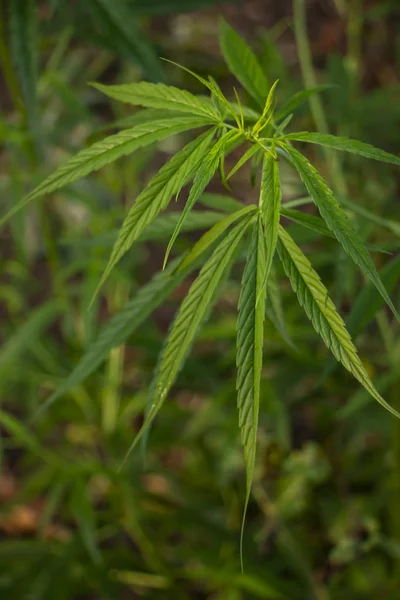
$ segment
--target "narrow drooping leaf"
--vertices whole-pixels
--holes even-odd
[[[82,478],[76,478],[73,487],[73,491],[71,495],[70,504],[71,512],[76,522],[77,528],[90,558],[95,565],[101,565],[103,562],[103,556],[99,549],[97,535],[98,530],[96,521],[97,517],[93,504],[90,501],[86,481]]]
[[[394,415],[400,418],[400,414],[385,401],[375,388],[368,374],[359,357],[356,349],[342,319],[337,311],[317,273],[313,269],[311,264],[286,231],[280,226],[279,231],[278,250],[283,266],[300,303],[313,325],[315,329],[335,357],[364,387],[378,402]]]
[[[109,131],[117,128],[117,130],[131,128],[143,123],[157,121],[166,117],[166,113],[164,109],[144,108],[139,110],[134,114],[108,123],[96,130],[96,132]],[[173,118],[178,118],[182,115],[182,111],[173,110],[169,111],[167,116]]]
[[[236,164],[231,170],[227,176],[227,180],[229,180],[244,164],[250,160],[253,155],[259,150],[258,146],[254,144],[245,152]]]
[[[325,85],[319,85],[309,89],[302,90],[293,95],[293,97],[280,109],[275,113],[275,119],[278,121],[284,118],[288,115],[293,112],[311,96],[318,93],[322,92],[333,87],[332,85],[327,84]]]
[[[281,197],[281,193],[278,162],[272,154],[265,154],[263,163],[262,176],[260,191],[260,206],[264,231],[266,247],[266,255],[265,274],[266,280],[263,285],[265,285],[269,275],[275,253],[278,234],[278,230],[280,215]],[[275,152],[271,147],[273,153]]]
[[[147,77],[155,81],[163,80],[163,73],[160,61],[154,47],[134,17],[130,8],[124,0],[87,0],[83,3],[79,3],[78,8],[84,9],[97,27],[100,41],[119,55],[128,57],[141,65]]]
[[[125,103],[151,108],[184,112],[189,113],[208,118],[219,120],[218,113],[213,109],[212,104],[186,91],[175,87],[162,84],[156,84],[145,82],[120,85],[110,85],[110,86],[94,83],[92,85],[107,96]]]
[[[266,77],[258,60],[251,49],[239,34],[222,19],[220,21],[220,44],[222,53],[227,64],[230,70],[250,95],[258,104],[262,109],[269,91],[269,86]]]
[[[120,158],[140,148],[187,130],[204,126],[209,124],[209,120],[198,117],[182,116],[178,118],[164,119],[150,123],[143,123],[131,129],[125,130],[106,138],[79,152],[46,179],[35,189],[12,208],[8,212],[0,221],[0,226],[32,200],[52,192],[85,176]]]
[[[346,326],[350,334],[355,337],[362,333],[367,327],[384,304],[384,301],[372,283],[368,283],[362,290],[352,305],[350,313],[346,319]],[[394,289],[400,278],[400,254],[385,265],[380,272],[381,279],[389,293]],[[320,379],[320,384],[327,376],[333,372],[336,365],[335,361],[329,361]]]
[[[152,280],[141,288],[133,298],[129,300],[122,310],[114,315],[110,320],[101,330],[97,338],[88,348],[85,353],[71,373],[61,385],[46,401],[39,410],[39,413],[45,412],[58,398],[68,393],[75,387],[81,383],[97,369],[107,357],[112,349],[124,343],[154,310],[167,299],[171,293],[184,279],[197,264],[193,264],[183,271],[177,272],[176,270],[180,263],[181,259],[175,259],[166,270],[155,275]]]
[[[32,345],[38,339],[53,320],[57,317],[60,312],[61,308],[59,303],[55,301],[51,301],[42,305],[31,312],[29,318],[17,328],[13,335],[11,335],[2,348],[0,352],[0,373],[2,376],[9,371],[15,361],[17,361],[20,355]]]
[[[351,153],[382,162],[394,164],[400,166],[400,158],[385,151],[377,148],[372,145],[345,137],[340,137],[332,135],[309,132],[298,132],[289,134],[283,138],[288,140],[311,143],[334,149]]]
[[[196,166],[202,159],[212,141],[215,131],[211,130],[201,135],[178,152],[168,161],[150,181],[144,190],[140,193],[125,219],[119,232],[108,263],[99,283],[98,288],[99,290],[115,266],[132,245],[141,235],[147,226],[152,223],[159,213],[167,207],[172,197],[179,192],[182,187],[187,181]]]
[[[205,193],[200,196],[199,201],[204,206],[220,211],[231,213],[241,209],[243,205],[241,202],[229,196],[221,194]]]
[[[377,224],[387,229],[400,238],[400,223],[397,221],[383,217],[379,215],[376,215],[367,209],[363,206],[361,206],[347,198],[341,198],[342,204],[356,214],[357,214],[372,222]]]
[[[176,211],[169,211],[148,225],[139,238],[141,242],[146,241],[163,241],[169,238],[172,234],[180,218],[180,212]],[[83,248],[92,248],[100,247],[104,248],[113,246],[118,235],[118,230],[115,229],[91,238],[82,239],[81,235],[77,236],[76,233],[70,238],[61,239],[60,243],[68,246],[72,246],[76,249]],[[208,229],[224,218],[225,214],[221,212],[209,211],[191,211],[182,227],[182,232],[191,232]]]
[[[212,302],[213,302],[218,285],[233,256],[236,249],[251,221],[251,216],[239,222],[219,244],[207,262],[202,268],[197,278],[191,287],[181,306],[175,319],[161,356],[156,374],[156,379],[152,387],[154,391],[151,399],[150,408],[143,425],[135,439],[127,455],[132,451],[159,411],[171,388],[187,355]]]
[[[12,54],[12,59],[14,64],[26,110],[27,119],[29,127],[38,150],[40,149],[40,131],[38,117],[37,94],[38,62],[37,17],[35,13],[35,4],[34,0],[12,0],[9,4],[10,46]]]
[[[396,317],[400,322],[400,318],[380,278],[374,263],[371,258],[366,247],[358,235],[353,229],[347,216],[332,192],[318,172],[305,157],[292,147],[284,145],[285,150],[299,174],[309,193],[326,223],[346,252],[350,257],[372,281]]]
[[[293,348],[296,348],[288,333],[283,310],[282,301],[279,283],[272,269],[268,278],[267,288],[266,309],[266,314],[268,318],[277,330],[284,341]]]
[[[246,466],[246,495],[243,524],[250,495],[254,473],[257,439],[263,347],[266,289],[265,282],[266,262],[265,241],[262,220],[260,215],[254,226],[252,238],[248,250],[246,264],[243,275],[238,310],[237,333],[237,354],[236,358],[237,372],[237,403],[239,415],[239,424]]]
[[[241,137],[241,134],[236,131],[230,131],[219,139],[217,143],[212,148],[202,162],[196,175],[195,175],[188,199],[182,212],[181,217],[171,238],[167,248],[164,260],[164,267],[168,259],[169,254],[175,241],[178,236],[183,223],[197,201],[211,180],[218,168],[221,156],[235,141]]]
[[[286,118],[281,121],[277,127],[276,131],[275,129],[274,137],[280,137],[285,129],[291,121],[293,117],[293,115],[291,112]]]
[[[313,215],[292,209],[281,206],[281,215],[292,221],[297,223],[321,235],[326,236],[332,238],[336,238],[333,234],[322,219]]]
[[[179,271],[185,268],[193,262],[204,252],[234,223],[239,220],[247,217],[250,213],[254,213],[257,209],[257,205],[249,205],[234,213],[227,216],[214,225],[210,230],[206,232],[194,246],[179,266]]]

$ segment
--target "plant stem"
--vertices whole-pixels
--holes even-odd
[[[306,88],[312,88],[317,86],[317,80],[312,62],[311,52],[307,32],[306,17],[305,0],[293,0],[294,25],[297,49],[302,75]],[[326,162],[330,171],[330,178],[337,188],[340,195],[346,195],[347,189],[346,182],[336,154],[327,148],[323,149]],[[308,100],[313,118],[318,131],[325,134],[329,133],[329,127],[320,97],[316,94],[310,96]]]
[[[348,48],[346,60],[351,75],[352,91],[352,96],[357,95],[362,52],[361,46],[363,18],[362,9],[362,0],[349,0],[348,9],[347,34],[348,44]]]
[[[102,424],[103,430],[107,435],[112,434],[115,430],[118,422],[118,418],[120,401],[120,388],[122,380],[124,355],[124,346],[120,346],[112,349],[109,355],[108,363],[106,384],[103,392],[102,413]],[[125,286],[118,285],[116,288],[112,297],[111,305],[112,310],[120,308],[127,299],[127,291]]]

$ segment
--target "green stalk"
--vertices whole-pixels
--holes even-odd
[[[294,27],[296,40],[297,50],[302,74],[306,89],[317,86],[317,80],[312,62],[312,57],[307,33],[306,16],[305,0],[293,0]],[[333,183],[341,196],[346,196],[347,188],[345,179],[336,153],[328,148],[323,148],[324,156],[330,172],[331,185]],[[318,131],[325,134],[329,134],[329,128],[324,109],[322,103],[318,94],[313,94],[308,100],[313,118]]]
[[[102,412],[102,427],[105,434],[109,435],[113,433],[117,427],[120,403],[120,391],[123,374],[124,346],[120,346],[112,349],[108,357],[107,376],[106,383],[103,391]],[[127,299],[127,295],[125,286],[118,285],[112,298],[112,310],[120,308]]]
[[[361,44],[362,38],[362,27],[363,23],[362,4],[362,0],[349,0],[348,9],[347,32],[348,47],[346,61],[350,72],[352,76],[352,94],[356,95],[358,90],[359,76],[361,64],[362,52]]]

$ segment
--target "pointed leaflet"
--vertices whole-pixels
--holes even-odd
[[[376,314],[382,308],[383,300],[376,290],[372,283],[368,283],[362,290],[353,303],[349,314],[346,320],[346,326],[350,334],[355,337],[362,333],[373,319]],[[385,265],[380,272],[381,279],[389,292],[393,290],[398,283],[400,275],[400,254]],[[329,361],[320,379],[320,383],[333,371],[337,363],[334,361]]]
[[[221,155],[230,149],[235,140],[241,136],[241,133],[234,131],[230,131],[219,139],[217,143],[212,148],[203,160],[195,177],[185,206],[181,214],[181,217],[172,236],[167,248],[164,260],[164,267],[168,259],[169,254],[182,226],[183,223],[196,202],[212,178],[218,167],[220,161]]]
[[[230,70],[246,90],[254,99],[260,107],[264,107],[265,98],[267,97],[269,89],[268,83],[260,64],[253,52],[239,34],[222,19],[220,21],[220,44],[222,53],[227,64]]]
[[[177,118],[165,118],[149,123],[143,123],[131,129],[125,130],[106,138],[79,152],[65,164],[60,167],[29,194],[13,207],[9,211],[0,221],[0,226],[32,200],[56,190],[96,170],[141,147],[146,146],[173,135],[190,129],[204,126],[209,124],[209,120],[193,116],[181,116]]]
[[[260,205],[265,237],[266,246],[265,285],[267,280],[275,253],[278,234],[278,230],[280,214],[281,193],[278,162],[274,159],[275,149],[271,145],[271,150],[272,154],[265,154],[263,164],[262,177],[260,191]]]
[[[193,262],[219,238],[225,230],[237,221],[246,217],[250,213],[257,211],[257,205],[249,205],[234,213],[227,216],[214,225],[210,230],[206,232],[194,246],[184,259],[179,267],[179,271],[185,268]]]
[[[226,179],[228,180],[256,153],[259,149],[259,147],[255,144],[253,144],[242,156],[236,164],[231,170],[227,176]]]
[[[283,312],[282,301],[279,283],[274,272],[271,270],[268,278],[267,289],[266,315],[277,330],[284,341],[295,350],[296,348],[288,333]]]
[[[347,198],[341,198],[342,204],[353,212],[377,224],[390,230],[394,234],[400,238],[400,223],[396,221],[389,219],[384,218],[371,212],[363,206],[361,206]]]
[[[140,288],[134,297],[128,301],[121,311],[112,316],[108,323],[103,326],[97,338],[88,348],[71,373],[61,385],[46,401],[39,409],[38,414],[42,413],[60,397],[68,393],[83,381],[97,369],[107,357],[112,348],[117,347],[124,343],[129,337],[159,305],[163,303],[170,294],[196,266],[197,263],[191,264],[189,268],[178,272],[176,270],[182,259],[175,259],[164,272],[157,273],[150,282]]]
[[[279,124],[276,129],[273,137],[277,138],[277,137],[281,136],[284,130],[289,124],[293,118],[293,114],[291,113],[284,119]]]
[[[324,236],[335,238],[335,237],[322,219],[313,215],[292,209],[281,206],[281,215],[288,219]]]
[[[261,132],[268,124],[272,116],[273,110],[271,111],[274,95],[275,90],[280,80],[276,80],[270,89],[267,97],[265,103],[262,113],[259,119],[253,127],[252,132],[252,136],[258,136]]]
[[[285,150],[299,174],[309,193],[326,223],[346,252],[350,257],[372,281],[396,317],[400,322],[400,318],[381,280],[374,264],[364,244],[352,227],[350,221],[324,180],[304,156],[292,147],[284,145]]]
[[[197,278],[192,285],[178,312],[163,350],[156,376],[156,380],[153,385],[154,393],[148,414],[142,427],[135,439],[128,453],[132,451],[145,431],[158,413],[174,382],[212,302],[219,283],[234,254],[235,250],[251,221],[252,216],[239,222],[219,244],[207,262],[202,268]]]
[[[198,163],[203,157],[216,131],[214,130],[206,132],[190,143],[172,157],[150,181],[146,187],[139,195],[127,215],[119,232],[108,263],[99,283],[97,290],[100,288],[116,264],[140,236],[145,228],[156,218],[160,211],[164,210],[168,205],[172,196],[178,193]]]
[[[286,231],[280,226],[279,231],[278,250],[284,269],[298,298],[300,304],[304,309],[317,332],[338,361],[342,363],[345,367],[381,405],[394,415],[400,418],[400,414],[383,399],[375,388],[370,378],[358,355],[355,347],[343,321],[337,311],[317,273],[313,269],[311,264]]]
[[[138,83],[106,86],[101,84],[93,83],[94,87],[110,97],[123,102],[150,108],[178,111],[186,113],[190,113],[212,119],[219,120],[219,116],[213,108],[211,103],[203,100],[186,91],[175,87],[162,84],[156,84],[145,82]]]
[[[237,403],[239,415],[239,424],[246,465],[246,496],[243,523],[250,495],[254,472],[256,449],[259,407],[263,346],[266,289],[265,280],[266,261],[265,242],[261,215],[254,226],[252,238],[248,249],[247,260],[242,279],[237,326],[237,355],[236,359],[237,369]]]
[[[343,151],[362,156],[367,158],[400,166],[400,158],[385,151],[366,143],[348,138],[325,134],[305,132],[299,132],[284,136],[284,140],[289,140],[316,144],[341,151]]]

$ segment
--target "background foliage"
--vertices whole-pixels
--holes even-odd
[[[125,212],[150,177],[188,138],[185,134],[145,149],[29,207],[1,231],[0,349],[1,445],[0,510],[0,592],[6,597],[34,600],[156,598],[245,598],[330,599],[397,598],[400,580],[400,425],[371,399],[341,367],[333,364],[286,283],[281,290],[286,324],[266,322],[258,458],[244,541],[245,572],[241,575],[238,549],[245,476],[235,403],[235,327],[241,269],[235,269],[151,434],[145,472],[139,452],[134,452],[122,470],[120,464],[142,420],[151,373],[176,307],[188,289],[185,282],[153,314],[144,295],[143,313],[131,312],[129,302],[162,266],[165,245],[176,224],[176,211],[183,206],[183,197],[168,215],[170,231],[154,229],[119,262],[91,309],[87,310]],[[230,95],[233,82],[222,61],[217,44],[218,13],[222,15],[248,39],[260,57],[270,85],[278,77],[280,103],[307,84],[334,84],[322,94],[323,106],[302,104],[296,113],[295,127],[350,136],[399,154],[399,109],[400,17],[397,1],[307,2],[309,35],[316,75],[307,64],[307,43],[301,36],[302,3],[252,1],[215,5],[210,1],[41,2],[13,0],[3,4],[0,37],[1,85],[0,152],[2,214],[77,150],[130,122],[135,109],[108,100],[86,82],[123,83],[145,79],[170,83],[202,93],[193,79],[156,58],[160,55],[219,78]],[[288,220],[288,230],[311,258],[346,320],[379,391],[398,409],[400,404],[398,324],[333,241]],[[365,242],[389,249],[373,256],[398,309],[399,178],[394,168],[351,156],[336,158],[309,147],[309,156],[337,192],[344,184],[351,199],[347,208]],[[99,342],[88,377],[44,410],[45,401],[66,379],[101,330],[112,327],[116,348],[105,354]],[[191,247],[198,230],[212,225],[224,189],[216,177],[204,202],[203,221],[190,224],[176,242],[176,251]],[[235,195],[247,204],[255,201],[246,168],[231,178]],[[283,169],[283,202],[299,198],[304,191],[291,171]]]

